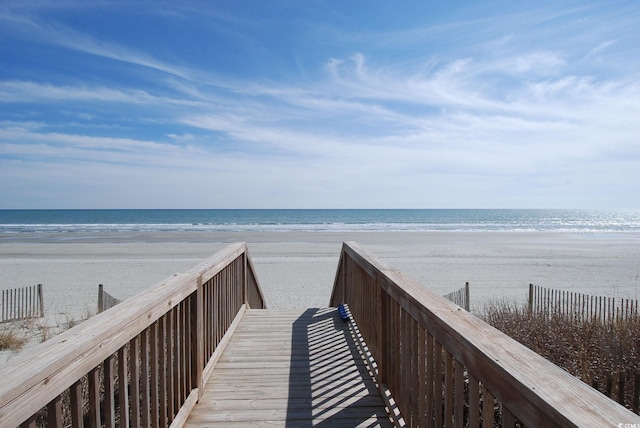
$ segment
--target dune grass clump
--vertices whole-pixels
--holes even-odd
[[[9,326],[2,326],[0,329],[0,351],[9,350],[13,351],[17,351],[21,349],[26,344],[27,340],[24,336],[19,333],[16,329]]]
[[[530,312],[527,306],[505,301],[497,301],[486,305],[480,315],[485,321],[596,389],[637,411],[638,407],[638,381],[640,374],[640,317],[636,316],[607,322],[596,319],[586,320],[579,320],[563,314],[549,314]]]

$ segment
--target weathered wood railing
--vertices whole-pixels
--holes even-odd
[[[344,243],[331,299],[332,307],[346,302],[376,364],[376,374],[381,389],[390,392],[407,426],[448,426],[493,427],[496,423],[513,428],[517,423],[530,427],[557,427],[618,426],[622,424],[640,424],[640,417],[616,403],[509,337],[457,306],[387,266],[353,243]]]
[[[247,307],[264,308],[264,300],[245,244],[232,244],[186,272],[176,275],[34,348],[25,355],[0,369],[0,426],[88,426],[152,427],[179,426],[195,404],[222,350]]]
[[[1,291],[0,300],[0,322],[7,322],[32,318],[44,317],[43,287],[41,283],[36,286],[32,286],[3,290]]]

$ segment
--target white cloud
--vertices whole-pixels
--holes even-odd
[[[426,28],[365,34],[341,34],[346,45],[332,48],[318,67],[301,76],[292,73],[279,80],[263,78],[258,69],[236,74],[229,68],[224,79],[194,66],[176,65],[146,51],[144,46],[123,46],[68,26],[21,14],[2,15],[25,38],[161,72],[151,73],[136,69],[136,84],[115,84],[104,76],[105,83],[58,79],[56,84],[45,79],[0,81],[0,108],[11,115],[0,126],[1,180],[18,177],[25,186],[74,188],[73,177],[93,176],[105,195],[104,201],[117,201],[118,188],[128,181],[136,184],[127,189],[127,203],[136,207],[136,192],[149,185],[144,202],[149,207],[156,201],[171,201],[171,206],[242,206],[253,202],[255,206],[368,206],[379,191],[388,206],[494,206],[527,205],[527,196],[560,203],[571,192],[583,192],[575,200],[585,203],[590,186],[605,196],[604,186],[640,181],[640,155],[636,138],[640,133],[640,81],[633,71],[620,74],[602,72],[589,66],[623,44],[622,38],[596,37],[574,50],[576,41],[558,38],[558,43],[526,43],[545,31],[561,33],[559,27],[545,22],[543,31],[532,31],[541,14],[525,17],[521,29],[516,22],[504,26],[505,17],[431,25]],[[49,111],[93,124],[85,128],[49,118]],[[470,44],[461,47],[450,41],[443,50],[441,43],[455,33]],[[216,187],[216,200],[197,201],[195,195],[211,193],[212,182]],[[499,29],[483,27],[487,22],[503,24]],[[556,11],[545,16],[555,19],[567,15]]]

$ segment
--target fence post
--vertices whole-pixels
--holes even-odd
[[[104,308],[103,286],[103,284],[99,284],[98,299],[98,313],[99,313],[103,312]]]
[[[530,283],[529,286],[529,292],[528,307],[528,311],[529,315],[531,315],[533,311],[533,284]]]
[[[39,303],[40,317],[44,317],[44,305],[43,292],[43,288],[42,284],[38,284],[37,289],[37,291]]]
[[[470,312],[470,289],[469,282],[466,282],[465,285],[465,310],[468,312]]]

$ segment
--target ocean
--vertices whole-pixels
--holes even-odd
[[[640,232],[640,210],[508,209],[225,209],[183,210],[161,209],[139,210],[132,209],[114,210],[0,210],[0,233],[67,233],[72,232],[95,233],[120,232],[170,232],[231,231],[281,232],[294,231],[317,232],[351,232],[366,231],[370,232],[461,231],[523,231],[541,231],[587,233],[626,232]]]

